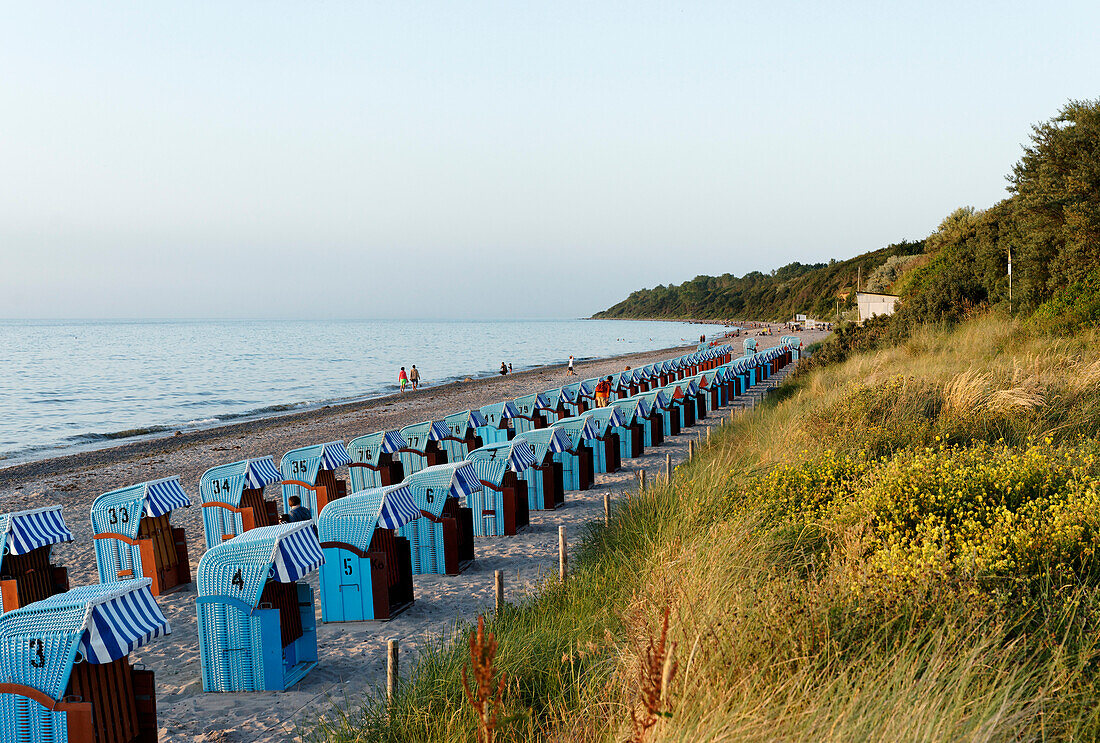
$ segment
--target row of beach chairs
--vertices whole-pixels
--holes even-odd
[[[194,576],[203,687],[208,692],[283,690],[302,679],[318,662],[315,596],[307,576],[318,570],[323,622],[391,619],[414,602],[414,574],[458,574],[475,558],[475,538],[512,536],[528,525],[531,511],[560,508],[568,491],[591,488],[598,473],[611,472],[724,405],[799,356],[800,342],[793,336],[757,354],[754,339],[745,340],[745,355],[734,359],[730,346],[702,346],[693,354],[613,375],[610,404],[595,409],[596,378],[391,431],[292,450],[279,461],[268,456],[215,466],[202,475],[199,486],[206,548]],[[193,583],[184,529],[171,526],[171,512],[193,505],[176,476],[117,489],[95,499],[91,511],[99,585],[70,588],[65,568],[51,564],[51,547],[73,539],[58,505],[0,516],[0,726],[9,740],[119,743],[157,741],[156,703],[152,671],[129,664],[129,653],[171,630],[154,597]],[[314,516],[309,522],[279,523],[279,499],[284,513],[295,494]],[[347,467],[347,482],[337,474]]]

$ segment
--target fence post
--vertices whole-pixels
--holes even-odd
[[[688,460],[689,462],[693,459],[694,455],[694,439],[688,439]]]
[[[564,583],[567,575],[567,547],[566,526],[560,524],[559,529],[559,576],[560,582]]]
[[[504,575],[502,570],[495,570],[495,607],[498,614],[500,613],[504,605]]]
[[[388,640],[387,665],[387,702],[391,704],[396,694],[398,677],[399,644],[397,639],[392,638]]]
[[[666,453],[665,462],[665,476],[666,484],[669,484],[671,481],[671,473],[672,469],[671,462],[671,454]]]
[[[640,469],[637,474],[639,491],[640,492],[644,491],[646,487],[646,473],[644,469]]]
[[[604,505],[605,525],[609,525],[610,519],[610,491],[605,491],[603,497]]]

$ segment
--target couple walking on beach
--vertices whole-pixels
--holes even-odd
[[[420,373],[414,363],[408,373],[406,373],[405,367],[401,367],[398,377],[400,388],[402,392],[406,391],[407,386],[411,383],[412,388],[414,391],[418,388],[421,378]]]

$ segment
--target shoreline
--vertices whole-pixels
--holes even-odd
[[[62,471],[115,464],[152,454],[171,452],[223,438],[259,433],[274,428],[315,421],[329,416],[369,411],[412,397],[423,399],[474,386],[491,386],[493,382],[527,379],[553,369],[564,369],[563,363],[534,366],[502,376],[468,377],[469,381],[452,381],[433,386],[422,386],[418,392],[396,392],[370,397],[356,398],[294,410],[264,414],[256,417],[169,433],[163,432],[136,437],[131,441],[106,443],[102,446],[87,448],[75,447],[70,451],[0,466],[0,488],[29,478],[53,476]],[[575,361],[578,371],[587,366],[603,362],[622,361],[657,356],[664,358],[693,350],[696,344]]]

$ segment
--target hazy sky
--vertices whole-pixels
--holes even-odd
[[[632,289],[712,274],[769,270],[785,263],[846,257],[899,240],[923,238],[957,205],[988,206],[1005,196],[1004,179],[1034,123],[1051,117],[1067,99],[1100,96],[1100,4],[1015,2],[824,3],[484,2],[34,2],[0,5],[0,317],[569,317],[587,315],[620,300]]]

